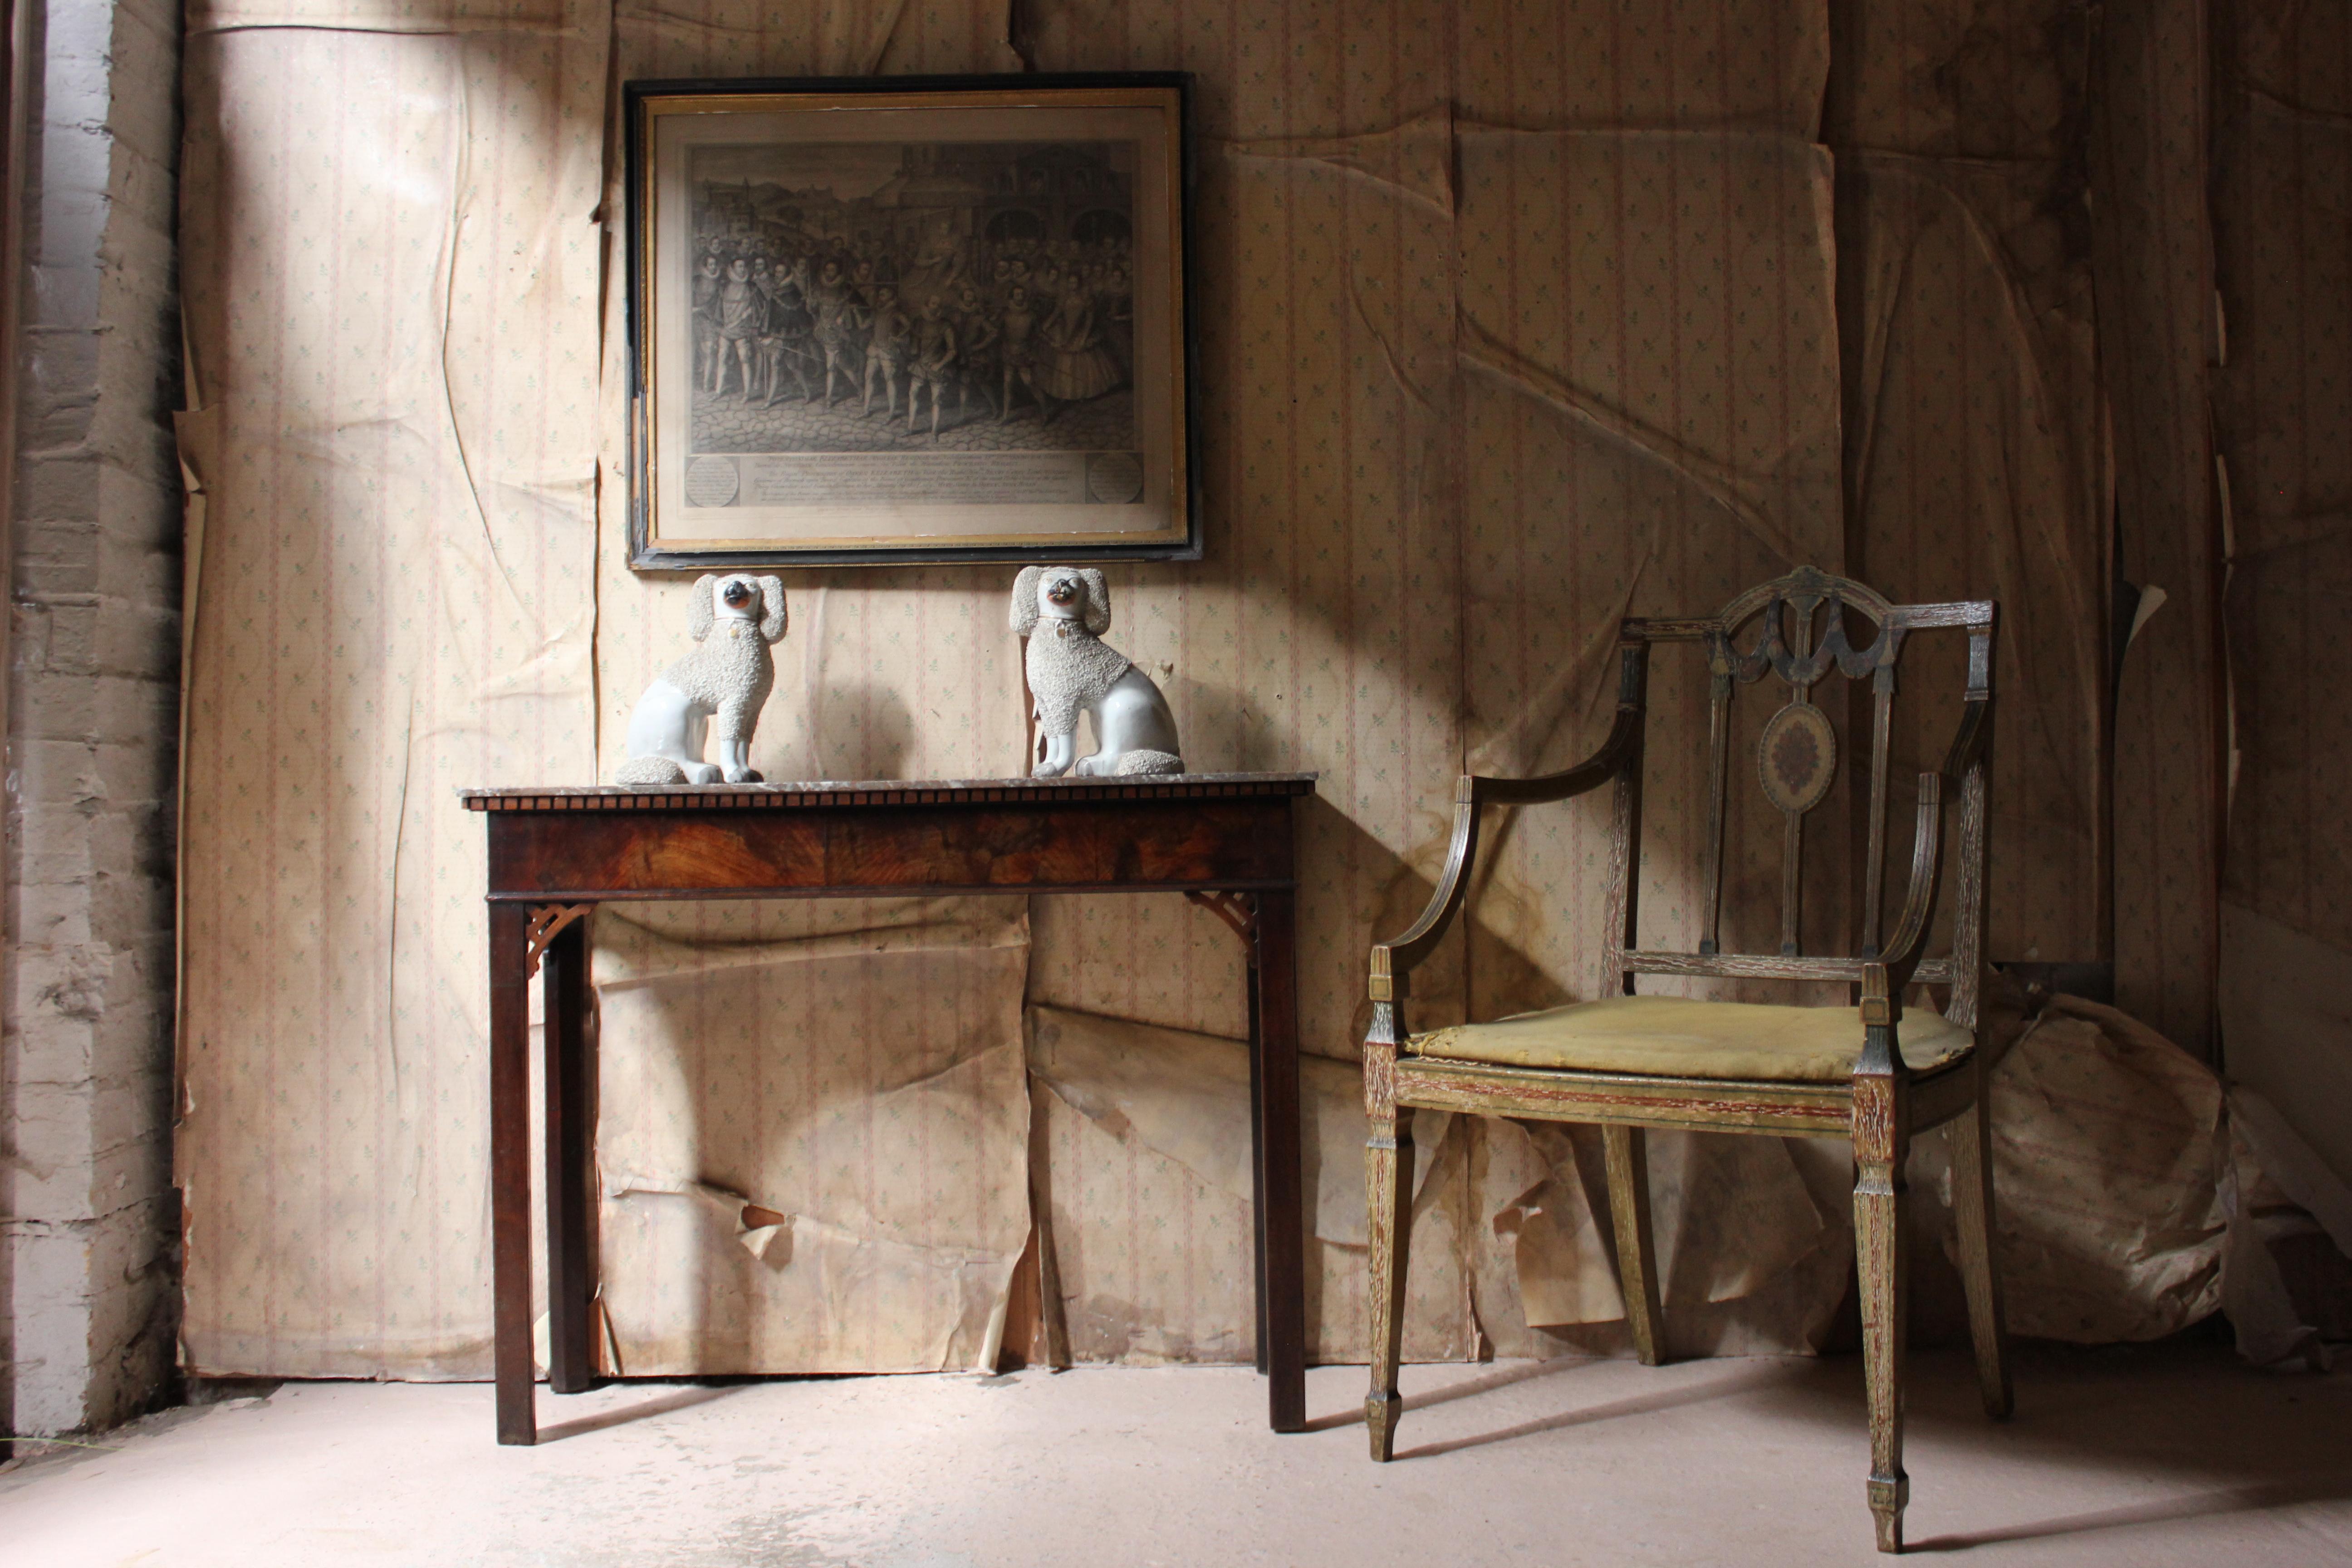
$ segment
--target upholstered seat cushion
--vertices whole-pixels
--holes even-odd
[[[1601,999],[1488,1022],[1456,1026],[1412,1037],[1407,1050],[1422,1057],[1517,1067],[1690,1078],[1824,1082],[1850,1079],[1864,1046],[1864,1032],[1857,1007],[1822,1007],[1699,1001],[1674,997],[1636,995]],[[1926,1009],[1906,1009],[1897,1028],[1901,1053],[1914,1072],[1936,1068],[1962,1054],[1971,1045],[1970,1032]]]

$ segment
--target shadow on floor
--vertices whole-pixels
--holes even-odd
[[[1404,1398],[1403,1408],[1408,1413],[1544,1377],[1555,1376],[1588,1363],[1581,1357],[1515,1364]],[[1364,1410],[1359,1408],[1309,1420],[1299,1429],[1303,1433],[1316,1433],[1364,1423]]]
[[[691,1386],[674,1388],[653,1398],[539,1427],[538,1444],[545,1445],[724,1399],[740,1391],[743,1383],[719,1386]]]
[[[1958,1552],[1988,1545],[2085,1534],[2102,1531],[2352,1498],[2352,1472],[2340,1472],[2222,1489],[2000,1529],[1939,1536],[1906,1543],[1906,1553]]]
[[[1781,1372],[1777,1363],[1764,1363],[1731,1374],[1678,1387],[1662,1388],[1656,1393],[1576,1409],[1489,1432],[1401,1450],[1395,1456],[1398,1460],[1432,1457],[1554,1431],[1709,1402],[1719,1397],[1735,1394],[1777,1380]],[[1406,1401],[1406,1414],[1410,1414],[1417,1402]],[[1425,1405],[1438,1401],[1425,1397],[1417,1403]]]
[[[1982,1415],[1971,1364],[1965,1352],[1933,1352],[1915,1356],[1908,1383],[1906,1461],[1916,1487],[1934,1484],[1937,1448],[1975,1450],[2045,1474],[2087,1462],[2197,1489],[2126,1506],[2010,1522],[1916,1541],[1907,1549],[1931,1552],[2074,1536],[2190,1519],[2352,1499],[2352,1466],[2313,1467],[2343,1450],[2342,1434],[2352,1416],[2352,1377],[2274,1373],[2252,1368],[2209,1336],[2190,1335],[2153,1345],[2084,1347],[2021,1341],[2011,1349],[2018,1415],[1997,1424]],[[1740,1401],[1775,1418],[1851,1430],[1859,1445],[1867,1425],[1861,1358],[1843,1354],[1813,1360],[1770,1358],[1651,1394],[1579,1406],[1573,1373],[1594,1363],[1576,1358],[1509,1367],[1406,1398],[1404,1414],[1545,1378],[1562,1408],[1556,1415],[1399,1451],[1398,1461],[1419,1459],[1723,1399]],[[1320,1432],[1362,1422],[1360,1411],[1316,1418],[1305,1429]]]

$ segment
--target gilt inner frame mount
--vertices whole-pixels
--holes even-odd
[[[644,570],[959,561],[1187,559],[1201,554],[1186,327],[1186,82],[1181,73],[630,82],[624,87],[627,183],[631,566]]]

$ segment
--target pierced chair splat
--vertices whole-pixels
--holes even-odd
[[[1370,952],[1371,1020],[1364,1050],[1372,1350],[1367,1418],[1373,1458],[1393,1456],[1416,1108],[1600,1124],[1629,1331],[1641,1362],[1656,1365],[1664,1338],[1660,1284],[1650,1225],[1645,1133],[1650,1127],[1851,1140],[1871,1452],[1867,1493],[1880,1551],[1900,1552],[1908,1482],[1901,1462],[1906,1300],[1904,1170],[1912,1135],[1950,1122],[1959,1254],[1984,1406],[1997,1419],[2011,1409],[1997,1276],[1985,1081],[1991,1061],[1979,1023],[1995,606],[1990,600],[1898,606],[1860,584],[1805,567],[1741,595],[1716,616],[1622,622],[1615,722],[1599,750],[1574,768],[1530,780],[1465,775],[1457,784],[1450,852],[1431,902],[1410,929]],[[1612,785],[1609,888],[1596,1000],[1414,1035],[1406,1022],[1410,974],[1444,936],[1470,889],[1485,807],[1559,802]],[[1702,889],[1693,950],[1643,949],[1637,927],[1649,658],[1660,644],[1697,645],[1709,674]],[[1869,684],[1871,721],[1858,952],[1845,956],[1804,952],[1802,897],[1806,819],[1830,797],[1840,762],[1836,728],[1811,695],[1832,676]],[[1920,773],[1907,891],[1883,942],[1888,780],[1897,661],[1908,637],[1931,630],[1965,633],[1969,657],[1957,732],[1939,768]],[[1782,820],[1778,952],[1725,952],[1722,911],[1736,692],[1770,680],[1787,692],[1756,739],[1753,776]],[[1637,975],[1849,984],[1859,1005],[1804,1006],[1639,994]],[[1925,956],[1945,881],[1953,883],[1948,952]],[[1948,992],[1943,1010],[1905,1007],[1906,992],[1931,984]],[[1859,649],[1847,636],[1849,614],[1876,629]]]

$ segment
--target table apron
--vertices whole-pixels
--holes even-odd
[[[533,900],[1281,889],[1295,885],[1290,799],[1076,803],[1043,808],[1034,805],[600,813],[489,813],[488,898]]]

